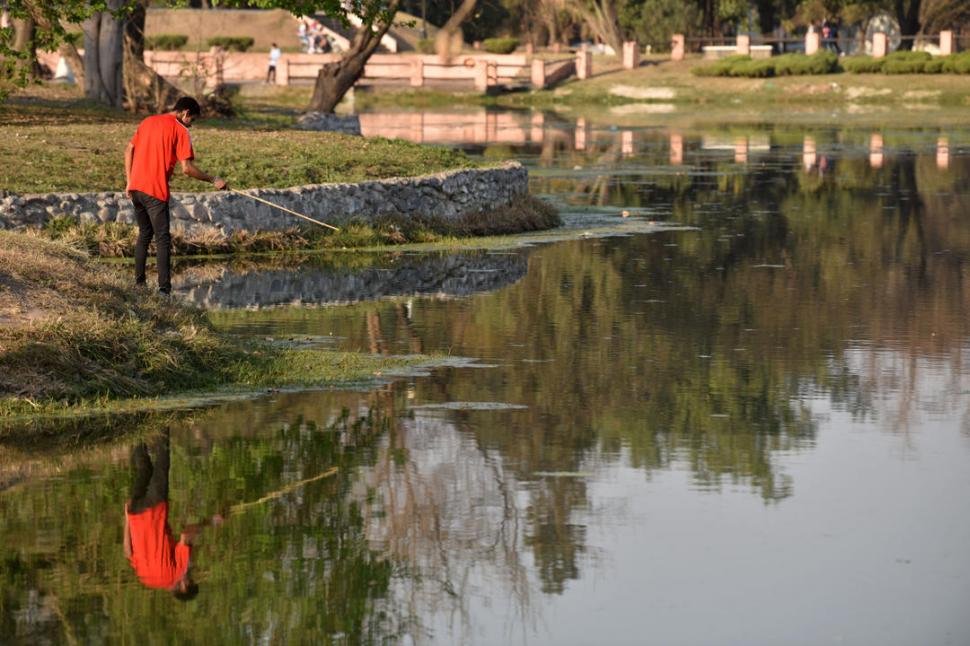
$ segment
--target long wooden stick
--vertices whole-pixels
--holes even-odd
[[[311,222],[321,226],[329,228],[335,231],[339,231],[340,229],[334,226],[314,219],[259,197],[236,189],[230,188],[229,190],[234,193],[248,197],[257,201],[276,208],[295,216]]]

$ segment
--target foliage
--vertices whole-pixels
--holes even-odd
[[[154,49],[168,51],[175,51],[179,50],[187,44],[188,40],[188,36],[183,34],[160,34],[145,38],[145,45],[146,49]]]
[[[883,74],[900,74],[923,73],[928,62],[932,60],[932,56],[928,52],[912,51],[897,51],[891,53],[886,57],[882,67]]]
[[[802,54],[788,54],[770,58],[754,60],[747,56],[731,56],[709,65],[692,68],[692,73],[699,76],[721,76],[758,77],[829,74],[837,71],[838,59],[834,52],[822,51],[810,56]]]
[[[19,51],[15,48],[15,32],[12,26],[0,28],[0,102],[4,99],[13,87],[24,87],[30,79],[28,62],[34,60],[34,48],[55,51],[67,38],[67,25],[80,23],[95,12],[108,11],[119,17],[126,15],[137,5],[137,0],[6,0],[2,5],[11,20],[30,19],[34,22],[33,44],[27,48]],[[111,11],[111,5],[119,7]]]
[[[620,25],[628,37],[638,40],[642,44],[648,46],[655,52],[668,52],[671,45],[671,35],[675,33],[691,34],[698,31],[700,23],[700,12],[697,4],[680,0],[630,0],[621,4],[618,17]]]
[[[497,54],[510,54],[515,51],[519,44],[518,38],[489,38],[482,41],[482,45],[486,52]]]
[[[842,59],[840,63],[841,67],[847,72],[855,74],[865,74],[880,73],[885,62],[885,59],[876,59],[869,56],[850,56]]]
[[[698,76],[732,76],[731,72],[734,67],[752,61],[751,57],[746,55],[734,55],[719,60],[713,63],[700,66],[696,66],[691,69],[691,73]]]
[[[856,74],[871,73],[898,74],[938,74],[942,73],[961,74],[970,74],[970,52],[963,52],[944,57],[932,57],[928,52],[896,51],[881,59],[877,59],[867,56],[856,56],[843,58],[840,64],[845,71]]]
[[[219,36],[212,37],[207,40],[208,47],[218,47],[224,50],[229,51],[245,52],[252,47],[255,41],[254,37],[242,36]]]
[[[775,67],[776,75],[782,76],[791,75],[819,75],[832,73],[837,71],[838,58],[835,53],[828,51],[820,51],[810,56],[802,54],[789,54],[776,57],[771,59]]]
[[[419,53],[423,54],[430,55],[435,53],[435,43],[434,39],[426,38],[428,39],[419,39],[416,44],[416,48]]]

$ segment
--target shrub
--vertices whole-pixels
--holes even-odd
[[[885,59],[877,59],[867,56],[852,56],[843,58],[841,62],[842,68],[847,72],[855,74],[876,73],[881,73]]]
[[[419,53],[424,54],[434,54],[436,50],[435,49],[435,43],[434,39],[427,38],[429,39],[419,39],[416,44],[416,48]]]
[[[926,63],[932,60],[932,56],[928,52],[910,51],[899,51],[891,53],[887,56],[881,70],[886,74],[904,74],[923,73]]]
[[[245,52],[254,45],[254,38],[250,37],[230,36],[211,37],[207,41],[208,47],[219,47],[227,51],[232,51]]]
[[[762,59],[760,60],[752,60],[740,62],[733,65],[730,70],[730,75],[738,77],[761,78],[772,77],[777,73],[773,62],[769,59]]]
[[[945,57],[943,71],[953,73],[966,74],[970,74],[970,51],[963,52]]]
[[[154,36],[145,38],[145,45],[147,49],[172,51],[179,50],[187,44],[188,40],[188,36],[181,34],[159,34]]]
[[[519,46],[519,40],[515,38],[488,38],[481,43],[486,52],[497,54],[510,54]]]
[[[936,57],[926,62],[923,66],[923,73],[930,74],[938,74],[944,72],[945,62],[944,58]]]
[[[730,76],[734,66],[752,61],[751,56],[735,55],[721,59],[715,62],[710,64],[692,68],[691,72],[698,76]]]
[[[828,74],[837,71],[838,58],[832,51],[820,51],[812,55],[796,54],[785,54],[772,58],[776,75],[780,76],[795,75],[815,75]]]

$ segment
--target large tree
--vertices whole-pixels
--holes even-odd
[[[120,20],[131,4],[125,0],[5,0],[6,10],[16,28],[0,29],[0,75],[17,85],[23,85],[29,81],[35,69],[36,49],[55,51],[63,46],[70,45],[66,25],[78,24],[101,12],[114,12],[114,16]],[[79,58],[71,45],[73,56],[66,52],[79,78],[84,78]]]
[[[323,65],[316,80],[313,94],[308,108],[312,111],[332,112],[341,99],[363,74],[366,62],[378,47],[382,38],[392,25],[401,0],[227,0],[224,4],[238,6],[285,9],[298,17],[323,14],[341,21],[346,26],[350,25],[349,16],[356,16],[360,22],[349,49],[343,53],[340,60],[334,63]]]

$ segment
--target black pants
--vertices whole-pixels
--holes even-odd
[[[266,81],[267,83],[274,82],[275,84],[276,76],[276,66],[271,64],[268,68]]]
[[[144,284],[146,280],[145,272],[148,247],[154,236],[156,250],[159,291],[167,294],[171,292],[170,259],[171,245],[169,204],[147,194],[137,191],[131,191],[135,217],[139,230],[135,251],[135,284]]]
[[[139,513],[160,503],[168,500],[168,482],[170,463],[169,430],[166,429],[163,434],[152,442],[152,450],[155,455],[154,465],[149,454],[149,450],[145,443],[140,443],[132,448],[130,459],[132,471],[132,483],[129,512],[134,514]]]

